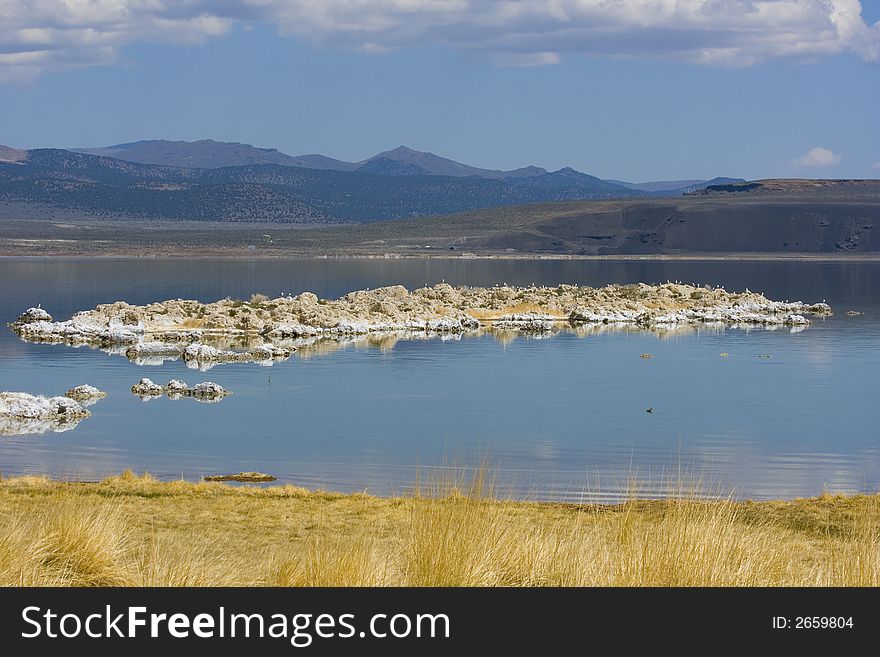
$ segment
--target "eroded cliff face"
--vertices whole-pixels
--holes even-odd
[[[484,330],[541,333],[567,328],[615,326],[652,330],[700,324],[804,327],[810,323],[807,314],[826,315],[832,311],[825,303],[777,302],[753,292],[732,293],[722,289],[669,283],[662,285],[613,285],[597,288],[562,285],[555,287],[529,287],[455,288],[445,283],[410,291],[400,285],[353,292],[335,300],[324,300],[309,292],[272,299],[256,295],[249,301],[226,299],[211,303],[177,299],[137,307],[121,301],[80,312],[67,321],[55,321],[43,308],[28,308],[10,328],[27,341],[91,345],[127,354],[131,360],[156,361],[180,357],[195,368],[223,362],[253,362],[268,364],[289,358],[293,351],[317,340],[330,339],[343,341],[367,335],[375,338],[430,335],[453,336]],[[225,349],[207,343],[227,340]]]

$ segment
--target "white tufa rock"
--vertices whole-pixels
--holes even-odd
[[[168,382],[164,388],[165,394],[174,399],[178,399],[183,396],[185,396],[189,393],[189,389],[186,383],[177,379],[173,379]]]
[[[80,421],[90,415],[89,411],[79,402],[64,396],[48,397],[16,392],[0,392],[0,435],[13,435],[33,433],[42,433],[48,431],[65,431],[74,427]]]
[[[131,392],[142,397],[156,397],[161,395],[165,392],[163,386],[157,384],[148,378],[145,377],[140,379],[138,383],[134,384],[131,389]]]
[[[257,362],[275,361],[288,359],[292,353],[291,349],[278,346],[269,343],[265,343],[252,348],[249,352],[253,359]]]
[[[826,303],[776,302],[754,292],[732,293],[723,289],[668,282],[661,285],[609,285],[599,288],[560,285],[553,287],[513,287],[505,285],[488,288],[453,287],[444,283],[411,291],[399,286],[351,292],[335,300],[321,299],[310,293],[255,302],[224,299],[213,303],[176,299],[138,307],[122,302],[99,305],[94,310],[79,312],[66,321],[56,322],[41,308],[27,309],[11,327],[21,338],[29,341],[89,345],[125,355],[137,363],[151,364],[182,356],[188,367],[205,370],[217,364],[255,362],[263,365],[286,359],[298,345],[328,339],[345,343],[367,337],[460,335],[467,332],[493,328],[542,334],[561,328],[566,321],[573,329],[604,326],[668,332],[682,326],[761,326],[765,328],[808,326],[808,315],[826,316],[832,312]],[[218,348],[207,344],[218,337],[258,345],[239,351]],[[276,344],[280,339],[298,343],[283,347]],[[518,312],[519,307],[535,311]]]
[[[217,401],[232,393],[216,383],[208,381],[198,384],[189,390],[189,395],[199,401],[210,403]]]
[[[39,307],[31,307],[19,316],[15,323],[23,325],[38,322],[52,322],[53,318],[47,311]]]
[[[210,403],[218,401],[232,393],[218,384],[210,381],[204,382],[191,387],[181,380],[175,379],[170,380],[165,386],[158,385],[147,378],[142,378],[138,383],[132,386],[131,392],[146,400],[155,398],[164,394],[173,400],[178,400],[184,397],[191,397],[199,401]]]
[[[95,403],[99,400],[107,396],[107,393],[91,385],[84,384],[70,389],[65,393],[65,397],[76,401],[85,406],[91,405]]]
[[[500,329],[513,329],[527,332],[542,333],[552,331],[557,323],[564,320],[548,314],[532,313],[516,313],[504,315],[492,320],[492,327]]]
[[[199,343],[188,345],[183,353],[183,358],[189,367],[205,370],[216,364],[225,363],[238,363],[257,362],[264,364],[287,359],[291,356],[293,349],[277,346],[267,343],[257,346],[248,351],[221,350],[211,346]]]
[[[171,356],[178,357],[183,354],[185,348],[184,345],[177,343],[153,342],[139,342],[126,349],[126,355],[131,358],[150,356]]]

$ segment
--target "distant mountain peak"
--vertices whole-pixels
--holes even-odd
[[[396,161],[418,167],[428,174],[435,175],[458,177],[476,176],[482,178],[501,180],[509,178],[529,177],[547,172],[543,168],[531,166],[509,171],[485,169],[464,164],[435,154],[429,151],[419,151],[405,145],[401,145],[391,150],[382,152],[364,161],[362,165],[374,160],[381,159]]]
[[[402,155],[435,155],[429,152],[418,151],[409,147],[405,145],[401,145],[393,149],[385,152],[385,154]]]
[[[382,157],[374,157],[365,162],[364,164],[356,169],[357,172],[370,173],[382,175],[392,175],[396,176],[405,175],[428,175],[427,171],[415,164],[408,162]]]
[[[579,177],[587,175],[571,167],[566,166],[552,173],[573,177]]]

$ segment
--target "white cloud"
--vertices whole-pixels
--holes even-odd
[[[816,147],[811,149],[801,157],[794,160],[794,164],[804,167],[817,168],[824,168],[834,166],[840,163],[842,159],[842,155],[833,153],[831,150],[821,147]]]
[[[559,54],[552,52],[537,52],[535,53],[500,53],[494,56],[494,61],[498,66],[507,67],[535,67],[559,64],[561,60]]]
[[[199,10],[195,5],[206,4],[184,0],[178,3],[159,0],[0,0],[0,81],[22,82],[31,80],[44,71],[113,63],[117,59],[120,47],[136,42],[196,44],[228,32],[236,21],[231,17]]]
[[[880,161],[877,161],[872,165],[874,170],[880,170]]]
[[[541,65],[554,63],[567,54],[672,58],[701,64],[741,67],[779,57],[811,58],[846,52],[854,53],[869,61],[880,61],[880,23],[868,26],[861,15],[861,0],[0,0],[0,78],[28,78],[44,70],[113,62],[121,47],[134,42],[167,42],[193,44],[227,33],[234,25],[272,24],[284,34],[332,46],[377,53],[418,45],[436,45],[486,52],[494,61],[506,65]]]

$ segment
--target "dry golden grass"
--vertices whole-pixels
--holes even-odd
[[[634,501],[614,506],[582,506],[508,501],[498,497],[482,469],[473,480],[423,484],[409,497],[388,498],[309,491],[291,486],[259,487],[177,481],[164,483],[128,472],[96,484],[73,484],[28,477],[0,481],[0,585],[291,586],[396,585],[411,586],[729,586],[880,585],[880,496],[822,496],[806,500],[760,502],[708,501],[683,491],[677,500]]]

